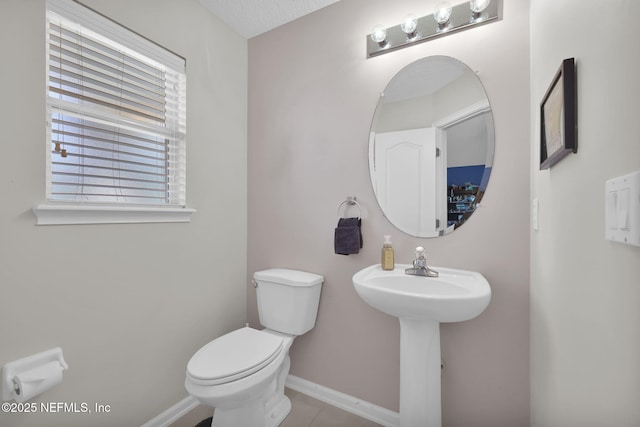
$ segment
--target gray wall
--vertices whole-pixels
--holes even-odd
[[[484,314],[469,322],[442,325],[442,352],[447,366],[443,374],[443,418],[446,426],[505,427],[529,425],[529,114],[529,1],[521,0],[504,1],[504,20],[369,60],[365,59],[365,36],[374,24],[396,25],[405,13],[414,12],[419,16],[431,13],[437,1],[344,0],[249,41],[249,151],[248,274],[269,267],[297,268],[326,276],[316,328],[293,342],[291,374],[398,411],[399,361],[399,327],[397,319],[376,311],[361,300],[352,287],[351,276],[361,268],[379,262],[383,234],[392,234],[398,262],[411,262],[415,246],[425,245],[431,264],[480,271],[491,283],[494,298]],[[428,55],[448,55],[460,59],[478,72],[493,108],[496,131],[495,162],[483,206],[466,225],[450,235],[435,240],[413,238],[398,231],[382,215],[371,188],[367,161],[369,129],[378,97],[394,74],[412,61]],[[333,254],[333,230],[337,221],[337,207],[349,195],[357,196],[363,208],[364,249],[358,255],[342,256]],[[254,289],[248,288],[248,321],[258,326]]]
[[[198,210],[190,224],[150,224],[78,226],[36,226],[31,208],[45,200],[45,0],[3,0],[0,4],[0,50],[4,58],[0,73],[3,84],[3,101],[0,105],[3,154],[0,158],[0,336],[0,364],[60,345],[70,366],[61,385],[33,400],[37,402],[84,402],[111,405],[111,414],[0,414],[1,426],[139,426],[186,396],[183,384],[186,363],[198,348],[216,336],[243,325],[246,315],[246,174],[247,42],[210,15],[197,1],[147,0],[89,0],[88,5],[187,58],[188,100],[188,205]]]
[[[640,3],[633,0],[608,0],[605,11],[599,3],[574,0],[531,0],[531,105],[538,105],[563,58],[575,57],[577,62],[579,151],[546,171],[539,171],[539,113],[533,108],[531,120],[531,198],[539,198],[539,232],[531,231],[531,354],[532,426],[608,426],[631,427],[640,425],[640,309],[640,248],[609,242],[604,239],[604,187],[608,179],[640,170],[640,121],[640,81],[638,77],[640,55],[637,45],[640,33],[636,20],[640,13]]]

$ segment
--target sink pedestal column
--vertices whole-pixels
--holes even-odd
[[[439,322],[430,320],[420,320],[400,317],[401,328],[400,357],[400,427],[441,427],[441,363]]]

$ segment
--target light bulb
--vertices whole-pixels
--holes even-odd
[[[446,24],[449,20],[452,13],[452,7],[450,3],[445,1],[439,3],[436,7],[434,14],[434,18],[438,25],[442,26]]]
[[[380,44],[384,44],[384,43],[386,39],[386,30],[384,26],[380,25],[377,25],[372,28],[371,34],[370,36],[373,41]]]
[[[470,7],[471,11],[475,14],[479,14],[483,12],[489,5],[491,0],[470,0]]]
[[[401,22],[400,26],[402,31],[408,35],[410,36],[414,34],[416,30],[417,26],[417,17],[413,14],[409,14],[404,17]]]

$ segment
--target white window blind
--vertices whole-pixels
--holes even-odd
[[[186,77],[184,60],[110,20],[70,0],[49,0],[47,14],[47,81],[48,163],[47,198],[52,201],[83,203],[103,203],[119,205],[144,205],[184,207],[186,202]]]

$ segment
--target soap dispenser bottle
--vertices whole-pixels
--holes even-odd
[[[381,266],[383,270],[393,270],[395,265],[394,264],[394,250],[391,241],[391,235],[384,235],[384,241],[382,251],[381,262]]]

